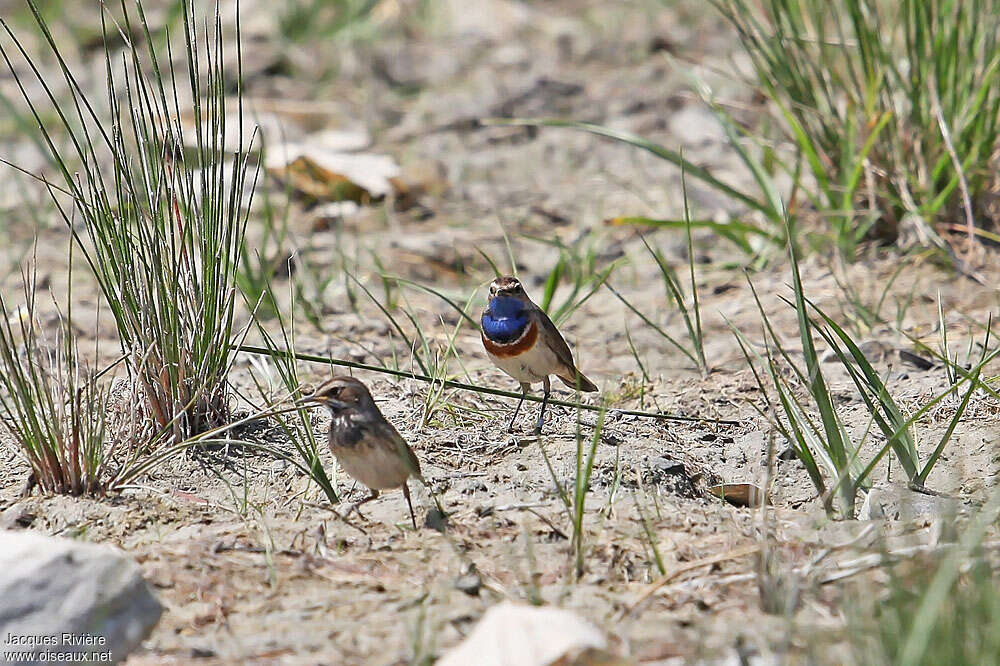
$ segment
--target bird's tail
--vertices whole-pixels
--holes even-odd
[[[574,390],[578,389],[583,392],[596,392],[599,390],[596,385],[579,371],[574,368],[572,375],[565,376],[563,375],[556,375],[565,385]]]

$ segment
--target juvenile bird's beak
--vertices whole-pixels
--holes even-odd
[[[320,405],[336,409],[341,409],[347,406],[346,404],[329,396],[323,395],[310,395],[302,398],[300,402],[306,405]]]

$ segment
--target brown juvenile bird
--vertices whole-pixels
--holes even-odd
[[[356,510],[360,515],[359,506],[379,497],[379,491],[401,487],[408,504],[414,529],[416,522],[407,482],[410,476],[422,481],[419,461],[408,445],[391,423],[387,421],[375,404],[367,387],[354,377],[340,376],[325,382],[311,395],[306,397],[304,401],[327,406],[332,417],[328,439],[329,448],[347,474],[369,488],[371,493],[368,497],[352,505],[345,516]]]

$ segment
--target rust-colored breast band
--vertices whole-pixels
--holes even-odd
[[[500,358],[507,358],[517,356],[531,349],[537,341],[538,335],[538,327],[536,322],[532,321],[521,336],[513,342],[504,344],[494,342],[490,340],[483,333],[482,338],[485,349],[491,354]]]

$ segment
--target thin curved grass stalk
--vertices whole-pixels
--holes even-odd
[[[633,502],[638,512],[643,532],[643,535],[652,555],[652,560],[656,567],[658,573],[661,577],[667,573],[657,540],[655,529],[646,515],[639,497],[637,490],[633,490]],[[640,479],[640,489],[641,487],[641,477]]]
[[[242,352],[271,356],[278,355],[314,362],[375,372],[430,383],[440,383],[447,387],[521,400],[522,393],[439,378],[386,367],[360,363],[324,356],[294,352],[286,349],[270,349],[248,345],[241,345],[235,348]],[[612,408],[605,405],[594,405],[557,399],[549,397],[548,404],[580,409],[586,411],[599,412],[603,410],[612,410],[616,413],[660,420],[717,424],[722,425],[740,425],[740,420],[722,419]],[[530,393],[523,396],[524,400],[541,403],[544,398]]]
[[[403,285],[406,285],[433,295],[438,297],[451,307],[462,318],[475,327],[479,328],[479,323],[468,314],[469,303],[464,308],[458,305],[456,301],[438,290],[415,281],[400,277],[382,273],[381,278]],[[474,292],[469,298],[470,302],[475,296]]]

